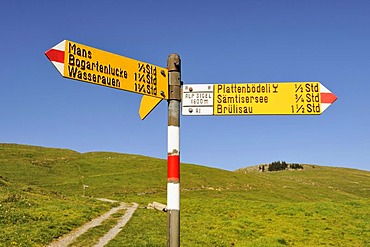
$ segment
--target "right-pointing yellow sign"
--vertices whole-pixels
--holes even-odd
[[[258,83],[236,84],[214,84],[212,90],[208,90],[206,94],[197,90],[198,88],[204,90],[205,85],[186,85],[187,90],[184,90],[183,100],[183,115],[293,115],[297,114],[302,115],[319,115],[338,98],[318,82],[291,82],[287,83],[277,82],[272,83]],[[211,105],[199,104],[196,102],[202,102],[202,95],[208,95],[212,94],[213,101]],[[195,100],[185,100],[193,98]],[[208,88],[211,85],[207,84]]]

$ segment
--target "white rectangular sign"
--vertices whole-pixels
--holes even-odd
[[[182,115],[213,115],[213,96],[214,88],[213,84],[190,84],[183,86],[182,105]]]

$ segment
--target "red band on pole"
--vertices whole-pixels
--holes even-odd
[[[172,180],[177,181],[179,180],[180,169],[179,163],[180,165],[180,157],[177,155],[169,155],[168,158],[168,180]]]
[[[46,52],[45,51],[45,55],[49,58],[50,61],[55,62],[64,63],[64,56],[65,52],[60,50],[51,49]]]

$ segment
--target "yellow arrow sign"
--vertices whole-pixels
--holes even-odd
[[[144,120],[149,113],[162,101],[162,99],[145,95],[144,95],[141,100],[140,109],[139,108],[139,113],[141,120]]]
[[[183,115],[258,115],[262,114],[271,115],[277,115],[281,114],[286,115],[319,115],[338,98],[319,82],[301,82],[279,83],[273,82],[271,83],[226,84],[197,84],[193,85],[189,84],[184,86],[183,97]]]
[[[168,70],[164,68],[115,54],[84,45],[71,41],[65,40],[60,43],[49,50],[45,54],[63,76],[67,78],[118,89],[124,90],[162,99],[168,99]]]
[[[215,85],[215,94],[214,101],[215,105],[214,110],[214,115],[221,115],[256,114],[321,114],[320,105],[320,99],[321,99],[319,82],[312,82],[310,83],[277,83],[255,84],[232,84],[228,85],[224,84],[219,84]]]

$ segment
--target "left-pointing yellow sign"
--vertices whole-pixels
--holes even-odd
[[[142,94],[163,99],[168,99],[168,70],[164,68],[122,56],[94,48],[71,41],[65,40],[60,43],[49,50],[45,53],[48,58],[54,65],[62,75],[64,77],[90,83]]]

